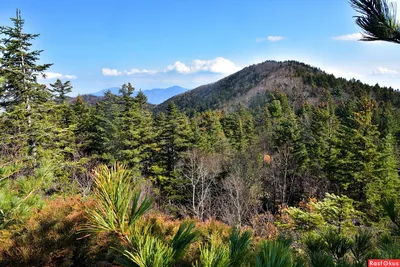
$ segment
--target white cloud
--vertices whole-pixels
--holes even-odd
[[[194,60],[193,63],[194,63],[192,69],[195,72],[202,71],[209,72],[226,74],[235,72],[239,70],[239,69],[234,63],[229,60],[222,57],[217,57],[216,59],[210,60]]]
[[[393,70],[386,68],[382,67],[378,67],[378,68],[370,73],[372,75],[395,75],[399,73],[395,70]]]
[[[332,37],[333,40],[342,41],[357,41],[361,39],[362,38],[362,34],[360,33],[354,33],[350,34],[344,35]]]
[[[197,59],[193,61],[191,66],[188,66],[184,63],[177,61],[173,64],[166,67],[163,71],[159,71],[142,69],[132,69],[128,71],[120,71],[116,69],[104,68],[102,70],[102,74],[105,76],[138,75],[143,74],[149,75],[153,75],[159,73],[168,73],[173,72],[181,74],[191,74],[201,72],[206,72],[220,74],[231,74],[241,69],[229,60],[222,57],[218,57],[210,60],[203,60]]]
[[[143,74],[156,74],[157,72],[158,71],[151,70],[141,69],[143,70],[137,69],[132,69],[129,71],[124,71],[124,74],[128,75]]]
[[[341,69],[335,68],[326,67],[324,68],[320,68],[324,71],[331,74],[335,75],[336,77],[340,77],[348,79],[356,78],[354,79],[360,79],[364,77],[362,74],[350,71],[346,71]]]
[[[268,41],[273,42],[280,41],[284,39],[283,36],[269,36],[265,38],[256,38],[256,42],[261,42]]]
[[[282,40],[284,38],[281,36],[269,36],[267,37],[268,41],[269,41],[273,42]]]
[[[188,74],[200,72],[207,72],[225,74],[230,74],[235,72],[241,69],[234,64],[234,63],[229,60],[222,57],[218,57],[211,60],[202,60],[198,59],[194,60],[192,66],[188,66],[178,61],[173,64],[175,65],[168,65],[164,72],[176,71],[175,72],[183,74]]]
[[[45,80],[54,79],[64,79],[62,78],[69,79],[75,79],[78,77],[74,75],[64,75],[59,73],[51,72],[45,72],[44,75],[45,73],[45,78],[44,78],[40,76],[39,79],[47,79]]]
[[[184,74],[188,74],[192,72],[191,68],[190,68],[183,63],[178,61],[177,61],[172,65],[168,65],[166,69],[165,68],[165,72],[172,72],[174,71],[178,73]]]
[[[122,72],[119,71],[115,69],[105,68],[102,69],[102,74],[105,76],[118,76],[122,75]]]
[[[146,74],[155,74],[158,72],[153,70],[149,70],[143,69],[144,70],[136,69],[133,68],[133,69],[126,71],[118,71],[117,69],[103,68],[102,70],[102,74],[105,76],[117,76],[126,75],[131,76],[129,75]]]

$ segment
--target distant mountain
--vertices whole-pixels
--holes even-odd
[[[159,104],[168,99],[174,96],[185,92],[190,90],[179,86],[171,86],[173,87],[165,88],[166,89],[156,88],[148,90],[143,90],[143,93],[147,96],[148,100],[148,103],[153,104]],[[103,94],[109,90],[114,94],[119,94],[119,87],[113,87],[111,88],[106,89],[90,94],[90,95],[98,97],[101,97],[105,95]],[[133,95],[134,97],[139,92],[136,89]]]
[[[264,108],[267,101],[270,96],[270,92],[277,90],[287,95],[291,105],[296,108],[302,107],[304,103],[315,104],[325,101],[326,96],[331,96],[338,102],[354,97],[360,97],[366,94],[370,95],[377,100],[390,101],[395,106],[400,107],[400,92],[390,88],[385,88],[378,86],[371,86],[354,79],[348,80],[342,78],[338,78],[319,69],[300,62],[294,61],[276,62],[278,61],[265,61],[265,62],[247,67],[214,83],[203,85],[182,94],[177,95],[158,105],[154,109],[155,112],[165,111],[168,104],[172,101],[177,105],[179,109],[188,113],[199,112],[209,109],[215,109],[232,110],[239,104],[243,104],[253,109]]]

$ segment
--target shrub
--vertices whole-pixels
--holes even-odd
[[[84,204],[79,196],[64,198],[59,197],[47,202],[42,210],[35,213],[30,217],[24,227],[20,232],[9,235],[8,244],[3,243],[0,249],[0,262],[6,266],[92,266],[96,260],[103,260],[107,254],[108,242],[106,237],[98,238],[83,238],[78,232],[79,225],[86,222],[84,210],[86,205],[90,205],[91,203]]]

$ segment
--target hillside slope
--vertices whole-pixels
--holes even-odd
[[[390,101],[396,106],[400,106],[400,93],[390,88],[384,88],[377,86],[370,86],[355,80],[348,80],[341,78],[337,78],[332,75],[328,74],[317,68],[299,62],[293,61],[278,62],[274,61],[266,61],[259,64],[249,66],[235,73],[216,82],[198,87],[190,91],[175,96],[155,107],[155,112],[164,111],[171,100],[177,105],[179,109],[189,113],[196,112],[200,112],[209,109],[221,109],[230,110],[240,103],[250,107],[255,108],[262,106],[265,102],[269,92],[277,90],[287,94],[289,100],[294,107],[300,107],[306,100],[311,104],[317,103],[325,96],[329,95],[334,97],[337,101],[346,100],[352,97],[358,97],[365,94],[369,94],[378,100]]]

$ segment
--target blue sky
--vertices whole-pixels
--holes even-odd
[[[42,34],[34,42],[34,48],[44,50],[41,56],[41,63],[55,63],[48,71],[48,78],[43,83],[53,82],[57,77],[63,80],[69,79],[74,87],[73,95],[94,92],[128,82],[141,89],[164,88],[175,85],[191,88],[215,81],[247,66],[267,60],[297,60],[313,65],[333,74],[347,78],[356,78],[371,84],[378,83],[400,89],[400,45],[379,42],[369,43],[357,41],[360,30],[354,22],[354,13],[347,0],[253,0],[151,1],[92,1],[74,0],[64,1],[0,0],[0,25],[11,25],[10,17],[14,17],[16,8],[21,9],[26,32]]]

